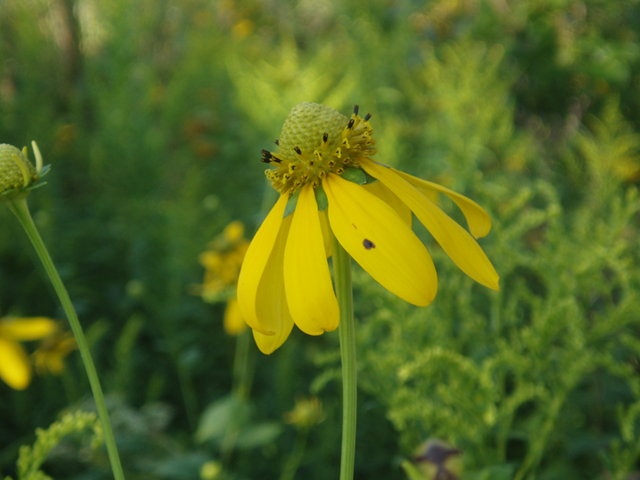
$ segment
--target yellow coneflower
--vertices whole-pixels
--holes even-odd
[[[20,342],[39,340],[52,334],[57,328],[56,322],[48,318],[42,317],[20,318],[6,318],[0,318],[0,378],[13,389],[20,390],[26,389],[30,382],[32,373],[28,355]]]
[[[426,306],[434,299],[437,289],[437,275],[429,253],[411,229],[411,211],[421,221],[452,260],[470,277],[491,289],[498,290],[499,277],[488,258],[474,239],[485,236],[491,228],[491,220],[485,211],[473,201],[439,185],[416,178],[370,159],[377,151],[369,114],[362,118],[356,106],[350,119],[324,105],[303,103],[295,106],[285,121],[276,153],[263,150],[263,161],[273,166],[265,174],[281,196],[258,231],[247,251],[238,282],[238,298],[245,320],[253,330],[257,346],[265,353],[271,353],[285,341],[295,324],[307,334],[318,335],[338,328],[339,310],[327,263],[331,232],[348,253],[381,285],[413,305]],[[434,192],[444,193],[461,209],[466,218],[471,234],[446,215],[428,196]]]

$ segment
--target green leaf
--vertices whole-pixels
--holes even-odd
[[[163,478],[180,480],[189,479],[198,480],[200,477],[200,471],[203,464],[207,462],[209,458],[201,453],[187,453],[175,457],[171,457],[158,463],[154,471],[155,475]]]
[[[244,429],[238,436],[236,443],[237,448],[242,449],[250,449],[266,445],[271,443],[282,433],[282,427],[279,423],[273,422],[265,422]]]
[[[251,413],[251,408],[249,404],[238,399],[234,396],[230,395],[211,404],[206,408],[201,417],[195,436],[196,440],[201,443],[211,440],[222,441],[227,431],[231,428],[240,430],[248,421]]]
[[[319,211],[325,211],[328,207],[328,200],[325,192],[322,186],[322,184],[320,184],[315,190],[315,195]]]

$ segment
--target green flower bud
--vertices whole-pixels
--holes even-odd
[[[9,200],[22,195],[26,196],[30,190],[44,184],[38,181],[48,170],[48,166],[43,172],[42,163],[42,157],[35,142],[32,142],[36,159],[36,167],[27,159],[27,149],[25,146],[22,151],[15,147],[7,144],[0,144],[0,200]]]

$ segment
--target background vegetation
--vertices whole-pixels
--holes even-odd
[[[468,195],[486,208],[495,224],[481,244],[500,273],[502,292],[491,292],[472,282],[454,266],[425,231],[415,227],[432,252],[440,278],[438,297],[429,308],[415,308],[392,296],[359,270],[355,273],[360,392],[356,478],[407,479],[400,465],[427,438],[440,438],[462,449],[468,479],[629,479],[639,475],[640,353],[640,197],[640,6],[638,0],[405,0],[276,2],[268,0],[3,0],[0,4],[0,141],[22,147],[35,138],[52,169],[47,186],[29,196],[31,208],[88,333],[110,404],[127,476],[131,479],[198,479],[205,462],[220,462],[226,479],[280,478],[298,435],[283,419],[298,394],[319,396],[326,420],[310,429],[298,479],[337,478],[341,415],[337,332],[311,338],[296,330],[282,348],[267,358],[252,349],[256,372],[249,400],[238,403],[230,397],[235,340],[222,332],[223,303],[207,304],[191,293],[204,274],[197,257],[229,221],[241,219],[253,233],[273,199],[265,183],[259,151],[272,145],[290,108],[302,101],[320,102],[346,113],[357,103],[372,119],[380,149],[375,158]],[[65,411],[91,407],[89,388],[77,351],[68,357],[64,375],[36,377],[24,393],[0,384],[0,473],[14,476],[19,445],[34,443],[36,427],[47,427]],[[28,240],[8,209],[0,208],[0,313],[64,318]],[[56,448],[43,468],[53,478],[108,479],[106,455],[77,440]],[[229,444],[228,430],[241,432]]]

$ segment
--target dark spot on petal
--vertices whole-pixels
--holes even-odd
[[[351,225],[355,228],[353,229],[357,229],[357,226],[354,224]]]
[[[364,239],[363,241],[363,245],[365,249],[369,250],[376,247],[374,243],[371,241],[367,239]]]

